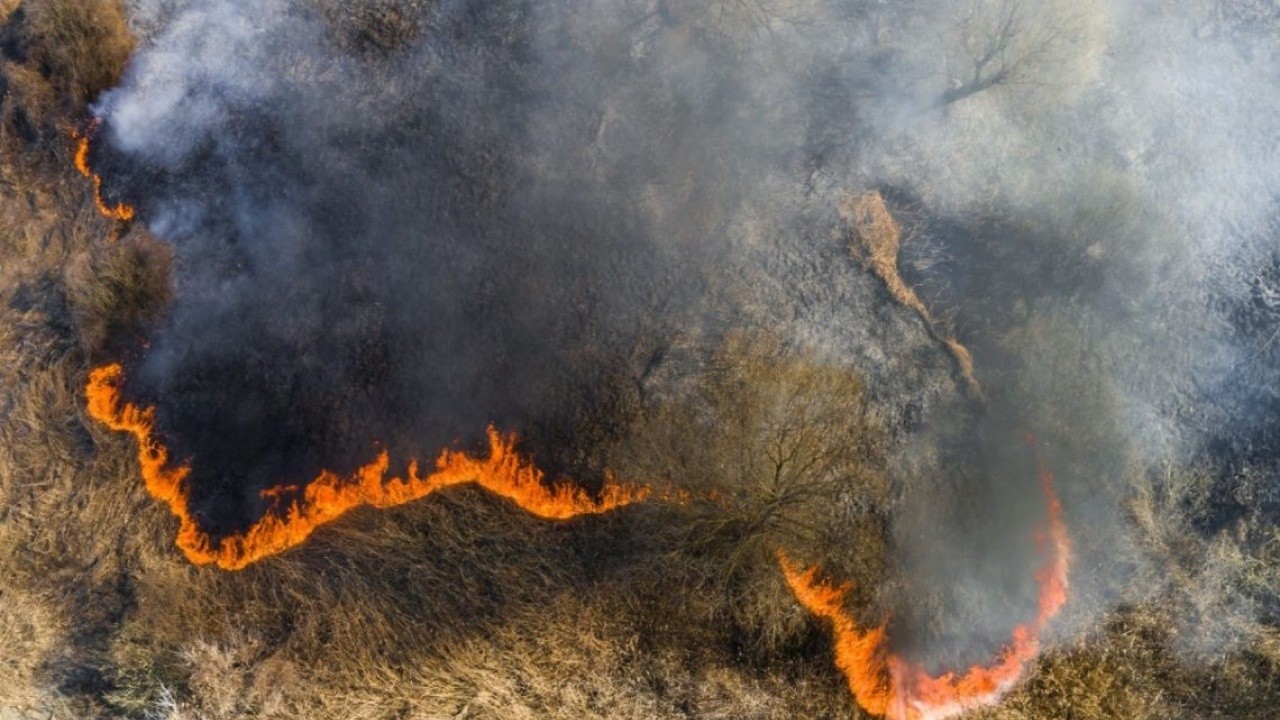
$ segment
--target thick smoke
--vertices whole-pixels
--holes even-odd
[[[403,459],[477,437],[489,421],[518,430],[570,426],[566,404],[619,373],[652,385],[653,366],[736,325],[759,325],[863,372],[898,444],[895,471],[904,486],[898,542],[906,569],[942,594],[970,635],[948,643],[964,658],[1004,639],[1010,614],[1032,597],[1030,532],[1042,510],[1023,433],[1034,429],[1060,474],[1070,517],[1082,536],[1082,605],[1112,600],[1119,577],[1100,568],[1122,538],[1123,473],[1216,448],[1232,462],[1273,444],[1279,275],[1266,243],[1275,233],[1279,114],[1274,47],[1229,5],[1173,14],[1157,3],[973,0],[939,2],[487,1],[245,4],[228,0],[140,3],[138,20],[148,35],[121,87],[101,99],[109,178],[176,251],[176,304],[134,370],[134,393],[160,405],[161,425],[180,454],[198,457],[199,494],[213,524],[243,522],[260,487],[367,460],[378,442]],[[991,400],[983,407],[966,399],[945,350],[850,259],[836,207],[845,194],[880,188],[908,227],[903,274],[970,347]],[[1257,440],[1223,444],[1243,427],[1266,427]]]
[[[210,507],[235,508],[262,486],[367,461],[380,441],[399,459],[430,453],[454,440],[481,437],[487,422],[518,428],[557,414],[556,401],[610,366],[689,292],[690,267],[668,256],[635,199],[661,169],[654,155],[635,155],[607,164],[582,151],[595,131],[587,111],[557,113],[570,100],[539,59],[528,8],[474,7],[404,19],[405,45],[380,56],[345,53],[320,17],[299,7],[248,8],[238,3],[200,2],[176,12],[136,60],[125,86],[102,101],[112,149],[130,161],[129,186],[152,229],[176,246],[178,303],[136,372],[137,393],[161,403],[163,421],[181,454],[196,456]]]

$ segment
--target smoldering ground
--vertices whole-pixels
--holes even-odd
[[[917,593],[974,635],[947,643],[965,659],[1005,640],[1009,610],[1029,597],[1038,492],[1020,433],[1035,429],[1059,477],[1082,551],[1076,574],[1082,616],[1114,602],[1135,574],[1106,562],[1125,537],[1123,475],[1139,464],[1195,455],[1219,428],[1268,414],[1251,391],[1266,385],[1275,364],[1222,325],[1273,282],[1249,270],[1274,233],[1275,49],[1227,12],[1162,13],[1144,3],[864,2],[406,3],[388,32],[350,42],[324,13],[303,1],[257,8],[219,0],[142,4],[152,28],[120,88],[101,98],[101,154],[111,190],[139,205],[144,222],[176,248],[175,304],[133,363],[131,394],[159,407],[161,428],[179,456],[196,461],[195,491],[209,523],[231,526],[258,512],[256,490],[366,461],[378,442],[402,459],[475,438],[487,422],[526,431],[541,449],[569,442],[575,402],[620,376],[649,395],[677,371],[657,372],[735,325],[758,325],[862,372],[895,441],[901,507],[895,524],[901,562]],[[908,228],[903,273],[973,353],[991,401],[980,407],[964,397],[945,351],[850,258],[836,207],[845,193],[883,187]],[[916,619],[922,648],[950,632]],[[385,10],[387,3],[354,3],[351,12]]]

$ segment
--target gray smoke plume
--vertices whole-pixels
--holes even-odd
[[[134,394],[159,405],[162,427],[180,453],[198,458],[200,498],[212,521],[232,525],[260,511],[253,500],[261,486],[367,460],[376,442],[407,459],[477,435],[488,422],[523,430],[570,427],[568,403],[620,372],[644,386],[664,357],[737,325],[759,325],[863,372],[896,441],[895,473],[904,487],[898,540],[905,568],[944,594],[969,636],[945,638],[961,659],[1004,641],[1011,612],[1033,596],[1031,531],[1043,513],[1023,432],[1033,429],[1060,479],[1081,552],[1078,608],[1105,607],[1133,575],[1112,572],[1106,558],[1127,542],[1122,517],[1127,472],[1213,452],[1225,483],[1238,464],[1274,458],[1280,272],[1274,254],[1280,101],[1269,21],[1231,3],[1182,10],[1136,0],[946,0],[942,2],[662,0],[239,3],[228,0],[135,2],[143,42],[121,87],[100,100],[108,179],[176,249],[176,304],[134,370]],[[902,274],[970,348],[991,400],[981,408],[965,397],[947,352],[850,257],[836,208],[844,195],[879,188],[907,227]],[[937,643],[939,631],[919,629],[922,644]]]

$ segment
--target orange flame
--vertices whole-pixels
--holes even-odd
[[[1052,474],[1041,465],[1040,479],[1047,504],[1048,528],[1037,540],[1045,559],[1035,578],[1039,586],[1038,613],[1032,621],[1013,628],[1011,640],[991,666],[972,666],[961,674],[949,672],[934,678],[923,669],[888,651],[884,625],[864,632],[842,606],[851,585],[830,585],[819,580],[817,568],[802,570],[783,555],[778,556],[787,582],[800,604],[812,614],[832,623],[836,666],[841,670],[857,703],[867,712],[894,720],[942,720],[976,707],[992,704],[1019,680],[1026,664],[1040,652],[1040,635],[1049,621],[1057,615],[1067,600],[1071,546]]]
[[[86,386],[88,415],[115,431],[131,433],[138,442],[138,459],[147,492],[167,506],[180,522],[176,543],[190,561],[199,565],[214,564],[226,570],[237,570],[303,543],[317,528],[360,506],[389,508],[417,500],[449,486],[473,483],[511,501],[532,514],[547,519],[562,520],[585,514],[599,514],[648,498],[650,489],[620,484],[610,477],[597,498],[569,484],[548,488],[544,483],[545,473],[516,452],[514,436],[502,436],[491,426],[488,431],[489,455],[483,459],[445,449],[436,460],[434,470],[423,477],[416,461],[410,463],[406,478],[386,477],[390,462],[386,451],[347,478],[325,470],[303,488],[279,487],[263,491],[262,496],[274,503],[268,512],[244,532],[216,540],[199,527],[190,509],[186,483],[191,466],[170,464],[169,450],[155,437],[155,410],[125,402],[122,396],[123,368],[117,363],[92,370]]]
[[[779,560],[787,583],[801,605],[814,615],[830,622],[833,626],[835,665],[846,677],[850,691],[859,705],[868,712],[877,715],[885,715],[894,697],[887,666],[886,629],[884,625],[865,631],[844,610],[844,602],[853,585],[846,583],[838,586],[823,583],[818,578],[818,569],[814,567],[802,570],[779,552]]]
[[[82,133],[77,130],[72,130],[72,138],[78,142],[74,160],[75,166],[80,173],[93,182],[95,204],[102,215],[108,218],[123,222],[131,221],[135,216],[135,208],[123,202],[115,205],[110,205],[105,202],[102,193],[103,180],[100,176],[93,172],[89,164],[90,144],[93,135],[101,121],[94,121],[87,132]]]

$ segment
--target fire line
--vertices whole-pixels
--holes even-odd
[[[1060,611],[1067,599],[1071,546],[1053,477],[1038,456],[1039,476],[1047,507],[1047,528],[1036,537],[1044,561],[1035,576],[1039,587],[1038,609],[1035,619],[1014,628],[1000,656],[987,666],[973,666],[960,673],[948,672],[936,677],[888,650],[886,625],[863,630],[843,606],[851,584],[834,585],[820,580],[818,567],[803,569],[780,552],[779,559],[786,581],[799,603],[815,616],[832,624],[835,664],[845,676],[849,689],[859,706],[868,713],[894,720],[941,720],[996,701],[1020,679],[1027,663],[1039,653],[1042,630]]]
[[[116,432],[127,432],[137,440],[140,471],[149,495],[166,505],[181,522],[175,544],[194,565],[214,564],[226,570],[236,570],[304,543],[316,529],[359,507],[389,508],[409,503],[451,486],[472,483],[509,500],[531,514],[549,520],[563,520],[582,515],[603,513],[650,497],[650,488],[621,484],[611,477],[596,497],[573,485],[546,486],[544,472],[515,450],[516,436],[503,435],[491,426],[488,430],[489,453],[486,458],[446,449],[436,459],[434,469],[423,476],[416,460],[409,464],[405,478],[388,477],[389,457],[385,451],[346,478],[325,470],[303,488],[279,487],[266,490],[261,495],[272,503],[263,517],[241,533],[216,539],[199,526],[190,507],[187,479],[191,471],[190,463],[174,464],[165,445],[155,436],[156,409],[125,402],[122,391],[124,372],[120,363],[92,369],[86,388],[88,415]]]
[[[429,473],[422,474],[418,461],[410,461],[404,478],[389,476],[390,459],[386,450],[347,477],[325,470],[304,486],[281,485],[260,492],[269,509],[246,530],[218,539],[200,527],[190,506],[190,462],[173,463],[169,450],[156,435],[156,408],[134,405],[123,398],[124,368],[117,362],[91,370],[86,387],[87,414],[113,431],[131,434],[138,444],[137,456],[146,491],[180,520],[175,543],[191,563],[236,571],[304,543],[317,529],[360,507],[390,508],[412,502],[454,485],[475,484],[538,517],[555,521],[604,512],[651,498],[651,488],[621,483],[611,476],[595,496],[571,484],[546,485],[546,474],[515,448],[517,438],[488,427],[488,456],[480,457],[449,449],[442,450]],[[831,623],[836,667],[844,674],[854,699],[866,712],[892,720],[941,720],[980,706],[993,704],[1022,677],[1026,664],[1039,653],[1041,632],[1066,603],[1071,547],[1053,477],[1037,454],[1040,480],[1047,504],[1048,528],[1037,538],[1044,560],[1035,577],[1039,587],[1038,612],[1032,621],[1015,627],[1000,656],[990,664],[935,676],[888,650],[887,624],[863,630],[843,606],[851,586],[822,581],[818,567],[802,568],[780,551],[778,557],[786,582],[799,603],[812,614]],[[102,178],[88,165],[92,138],[100,123],[95,120],[86,131],[71,133],[78,144],[74,158],[76,169],[93,182],[95,205],[104,216],[124,223],[135,218],[135,208],[125,203],[110,205],[102,197]],[[981,396],[966,351],[953,340],[948,343],[976,395]],[[900,295],[930,323],[928,311],[908,289]],[[662,497],[679,504],[690,500],[688,493],[674,492]],[[879,273],[892,290],[900,285],[895,273]]]
[[[123,202],[113,205],[109,204],[104,200],[102,192],[103,182],[101,176],[94,172],[89,164],[89,157],[92,138],[100,124],[100,120],[96,120],[89,124],[87,131],[72,130],[72,137],[77,143],[74,159],[75,166],[82,175],[92,181],[95,205],[101,214],[108,218],[122,222],[131,221],[135,216],[137,211],[130,205]]]

